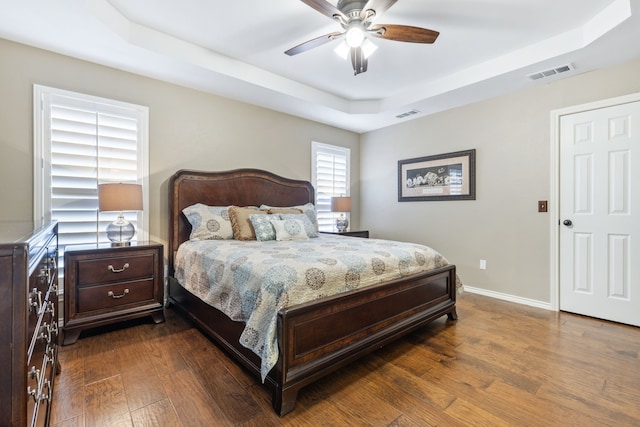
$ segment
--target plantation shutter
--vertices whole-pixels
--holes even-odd
[[[313,157],[313,182],[316,193],[316,207],[318,219],[319,229],[323,231],[332,231],[335,227],[335,219],[339,214],[331,212],[331,197],[336,196],[349,195],[349,168],[350,150],[346,148],[314,142],[312,147]]]
[[[41,184],[40,196],[41,200],[40,214],[42,219],[49,218],[59,221],[59,247],[64,250],[65,245],[109,242],[105,233],[107,225],[117,217],[118,212],[98,212],[98,184],[113,182],[134,183],[142,184],[146,199],[146,144],[146,108],[92,97],[37,86],[36,101],[42,101],[40,131],[43,164],[42,175],[36,182]],[[125,212],[125,218],[134,224],[137,236],[133,239],[144,240],[146,235],[142,212]]]

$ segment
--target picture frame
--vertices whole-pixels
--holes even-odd
[[[467,150],[403,160],[398,160],[398,202],[415,201],[473,200],[476,198],[475,165],[476,149]]]

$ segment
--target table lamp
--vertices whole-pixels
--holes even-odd
[[[343,232],[347,231],[349,224],[347,217],[343,214],[351,211],[351,200],[350,196],[340,196],[338,197],[331,197],[331,210],[334,212],[340,212],[340,217],[336,219],[336,227],[339,232]]]
[[[108,225],[106,230],[107,238],[111,241],[113,245],[120,246],[129,245],[131,240],[135,234],[135,226],[124,218],[124,211],[139,211],[143,209],[142,190],[142,186],[137,184],[111,183],[109,184],[102,184],[98,186],[99,194],[99,211],[118,211],[119,215],[117,219]]]

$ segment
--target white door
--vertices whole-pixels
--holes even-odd
[[[560,310],[640,326],[640,101],[563,116],[560,123]]]

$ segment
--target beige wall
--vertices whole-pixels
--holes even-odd
[[[359,197],[359,136],[354,133],[209,94],[60,55],[0,39],[0,148],[0,192],[3,202],[0,206],[0,220],[21,220],[33,218],[33,83],[149,106],[150,119],[150,237],[165,243],[168,233],[168,204],[167,189],[169,177],[178,169],[225,170],[246,167],[265,169],[289,178],[311,180],[311,144],[312,140],[351,148],[352,168],[352,193],[356,210]],[[358,226],[357,216],[353,216],[354,227]]]
[[[352,151],[352,196],[355,203],[351,229],[369,229],[372,236],[425,243],[440,250],[457,265],[463,282],[474,287],[544,302],[549,302],[549,214],[537,213],[537,201],[550,198],[550,110],[640,91],[640,61],[578,76],[361,135],[276,112],[60,55],[0,39],[0,196],[0,220],[32,219],[33,206],[33,150],[32,87],[34,83],[145,105],[150,108],[150,237],[165,242],[167,237],[167,185],[170,175],[179,169],[223,170],[244,167],[263,168],[291,178],[310,179],[310,145],[313,140],[350,147]],[[397,160],[461,150],[477,148],[477,201],[397,203]],[[479,259],[487,259],[488,269],[482,272],[478,267]]]
[[[361,226],[370,230],[373,237],[407,240],[430,245],[438,249],[452,262],[456,264],[463,283],[486,290],[549,303],[550,299],[550,214],[537,212],[537,201],[550,199],[551,162],[550,112],[556,109],[640,91],[640,60],[616,67],[564,79],[553,83],[455,109],[366,134],[361,136]],[[397,202],[397,160],[471,149],[477,149],[477,201],[420,202]],[[479,270],[479,259],[487,259],[487,270]],[[550,200],[549,209],[557,209]]]

